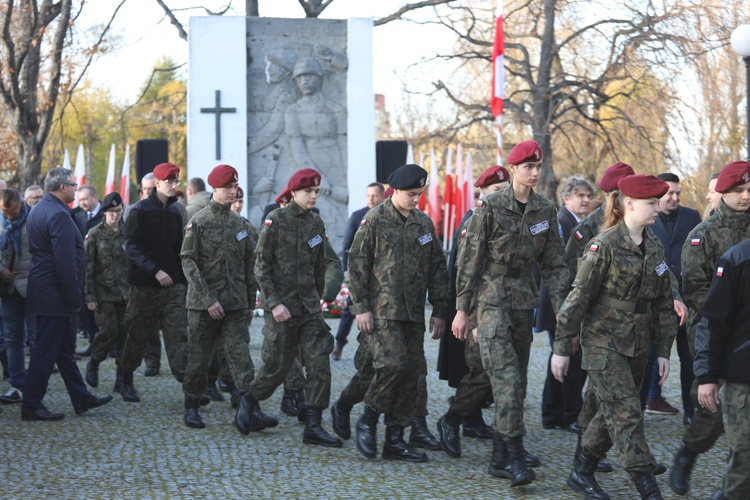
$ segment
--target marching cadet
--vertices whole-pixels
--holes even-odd
[[[669,355],[677,325],[673,307],[671,283],[663,247],[658,239],[646,227],[654,223],[659,213],[659,200],[668,190],[668,184],[653,176],[633,175],[618,180],[618,190],[609,194],[604,231],[592,239],[580,265],[571,291],[560,310],[551,368],[556,379],[562,382],[567,373],[570,357],[576,348],[574,340],[579,334],[583,352],[582,367],[588,371],[590,388],[598,400],[598,410],[582,437],[582,448],[575,456],[575,466],[566,484],[593,499],[609,499],[609,495],[597,484],[594,475],[598,461],[604,457],[614,442],[622,465],[630,475],[642,499],[662,499],[653,473],[655,464],[645,439],[639,392],[644,375],[652,337],[656,345],[661,384],[665,381],[669,372]]]
[[[733,247],[718,260],[712,284],[700,311],[703,318],[696,331],[695,375],[699,385],[698,401],[702,407],[714,413],[718,412],[720,395],[727,440],[732,452],[720,489],[714,492],[711,500],[742,500],[750,498],[750,476],[747,471],[750,458],[750,407],[747,403],[750,398],[750,372],[747,368],[750,363],[750,299],[748,287],[748,271],[750,263],[750,239]],[[718,386],[723,381],[721,392]]]
[[[188,314],[188,358],[183,384],[185,413],[184,422],[188,427],[197,428],[206,427],[198,410],[207,386],[207,374],[209,363],[216,347],[224,350],[234,384],[240,392],[247,392],[254,377],[254,368],[249,352],[248,323],[252,318],[257,288],[253,273],[254,255],[257,233],[249,224],[230,210],[237,188],[238,172],[230,165],[218,165],[210,172],[207,181],[214,190],[208,206],[192,217],[185,229],[185,236],[181,249],[182,267],[188,283],[186,306]],[[267,427],[275,426],[278,422],[260,413]]]
[[[690,317],[688,325],[688,344],[695,358],[696,327],[701,321],[702,306],[710,287],[719,257],[733,246],[750,238],[750,216],[746,212],[750,206],[750,162],[736,161],[725,166],[720,174],[714,190],[722,194],[714,215],[697,225],[686,239],[682,249],[683,289],[684,298],[690,309]],[[693,421],[685,429],[681,446],[675,455],[670,475],[670,486],[674,492],[683,496],[689,491],[691,473],[698,455],[710,450],[725,430],[720,405],[715,413],[697,404],[698,383],[697,377],[690,392],[695,406]]]
[[[239,431],[244,434],[267,427],[263,419],[258,418],[257,402],[269,398],[286,377],[297,356],[301,354],[307,372],[304,443],[340,448],[341,441],[327,432],[321,425],[322,411],[329,405],[331,378],[329,356],[333,349],[333,338],[322,314],[320,300],[325,284],[325,227],[320,217],[312,212],[319,197],[321,174],[313,169],[299,169],[287,182],[293,198],[287,206],[274,211],[265,218],[256,249],[255,275],[261,291],[261,305],[265,311],[264,318],[262,357],[264,362],[247,392],[241,397],[235,422]]]
[[[110,193],[103,198],[101,210],[104,214],[104,220],[89,231],[85,238],[86,267],[85,291],[87,308],[94,313],[99,330],[93,341],[91,358],[86,368],[85,380],[92,387],[98,387],[99,381],[98,365],[107,358],[113,343],[117,345],[116,363],[117,367],[114,391],[119,393],[122,385],[122,354],[127,332],[125,324],[125,316],[129,291],[127,280],[127,259],[123,246],[125,240],[124,227],[121,222],[124,209],[121,196],[117,193]]]
[[[365,396],[365,410],[356,427],[358,449],[366,458],[374,458],[376,453],[376,429],[380,413],[385,413],[386,438],[382,458],[415,462],[427,462],[427,454],[417,451],[404,441],[404,429],[412,420],[420,375],[426,371],[423,346],[425,327],[424,307],[428,292],[433,309],[429,330],[436,339],[443,334],[448,305],[448,278],[446,262],[432,222],[427,215],[415,209],[426,184],[427,171],[417,165],[405,165],[394,171],[387,181],[394,191],[391,197],[369,211],[362,220],[351,247],[349,257],[350,294],[352,299],[350,309],[356,316],[357,327],[365,336],[373,361],[375,376]]]
[[[507,457],[511,487],[529,484],[536,478],[529,466],[539,465],[538,458],[527,453],[523,446],[523,437],[526,433],[523,410],[527,381],[527,373],[532,335],[533,309],[540,306],[540,296],[532,275],[532,268],[536,262],[549,289],[555,312],[564,299],[568,281],[568,271],[563,262],[564,244],[558,229],[557,214],[552,202],[536,193],[533,188],[538,182],[542,166],[542,148],[534,141],[525,141],[515,146],[508,156],[508,165],[514,177],[511,184],[479,201],[466,230],[457,259],[456,314],[451,330],[458,339],[466,339],[469,333],[469,315],[473,302],[477,303],[477,335],[484,368],[490,379],[495,403],[495,432],[501,436],[494,442],[492,468],[501,472],[506,466],[502,457]]]

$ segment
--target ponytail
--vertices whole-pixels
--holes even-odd
[[[624,212],[619,202],[620,195],[619,190],[613,190],[608,196],[607,204],[605,212],[605,219],[601,231],[608,229],[616,225],[624,216]]]

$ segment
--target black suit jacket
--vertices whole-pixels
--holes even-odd
[[[103,211],[99,210],[92,218],[93,219],[87,221],[87,212],[77,206],[73,211],[73,215],[76,223],[76,225],[81,233],[82,237],[85,237],[89,230],[101,223],[103,219]]]
[[[541,305],[537,312],[535,324],[536,328],[540,331],[546,330],[551,332],[555,330],[556,326],[555,316],[548,290],[542,280],[540,288]],[[558,221],[562,230],[563,241],[567,243],[572,230],[577,224],[576,218],[571,211],[564,207],[561,207],[558,212]]]
[[[343,242],[343,258],[342,262],[344,271],[348,271],[348,263],[349,251],[356,233],[365,214],[370,210],[367,206],[352,213],[347,223],[346,230]]]
[[[683,245],[689,234],[702,220],[698,211],[678,205],[675,225],[671,237],[666,225],[660,215],[652,226],[652,230],[662,243],[665,249],[666,261],[670,269],[678,280],[680,285],[680,292],[682,292],[681,267],[681,254]]]

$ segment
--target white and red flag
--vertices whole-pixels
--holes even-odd
[[[86,172],[86,168],[84,154],[84,148],[82,144],[78,148],[75,165],[74,172],[74,176],[75,182],[79,187],[87,184]],[[78,198],[77,195],[73,202],[71,202],[70,207],[74,208],[78,206]]]
[[[111,193],[115,191],[115,145],[112,143],[110,151],[108,169],[106,178],[104,196]]]
[[[436,234],[440,233],[439,227],[440,219],[440,207],[438,170],[434,150],[431,150],[430,155],[430,171],[428,189],[428,195],[427,214],[432,221],[435,228]]]
[[[126,149],[125,156],[123,162],[122,172],[121,176],[119,189],[119,193],[123,201],[123,206],[128,206],[130,198],[130,162],[129,145],[126,145]]]
[[[492,82],[492,92],[490,100],[491,111],[496,120],[497,128],[498,164],[502,165],[502,117],[504,105],[504,38],[503,15],[503,2],[500,0],[498,4],[498,12],[496,20],[495,33],[495,37],[493,45],[492,62],[493,67]]]

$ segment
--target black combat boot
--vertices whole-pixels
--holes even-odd
[[[493,447],[492,458],[487,472],[492,476],[507,479],[512,479],[513,475],[510,471],[509,466],[507,449],[503,438],[496,432],[493,437]]]
[[[437,423],[437,427],[440,438],[440,444],[442,449],[450,456],[458,459],[461,455],[460,431],[461,417],[457,412],[449,409],[447,413],[440,418]]]
[[[415,416],[411,420],[411,429],[409,441],[409,445],[413,448],[424,448],[430,450],[436,451],[441,449],[441,443],[430,432],[427,426],[425,417],[423,416],[419,417]]]
[[[508,453],[509,469],[512,476],[511,487],[514,487],[529,484],[535,479],[535,472],[529,468],[527,461],[527,454],[524,449],[522,437],[509,438],[505,442]]]
[[[382,459],[399,460],[420,463],[428,461],[427,455],[422,452],[418,452],[404,441],[404,426],[390,426],[386,428],[386,435],[385,442],[382,454]]]
[[[303,434],[303,443],[308,444],[320,445],[327,447],[341,447],[342,443],[340,439],[329,434],[321,425],[322,409],[307,407],[305,409],[306,414],[305,427]]]
[[[630,472],[631,478],[637,489],[640,495],[642,500],[663,500],[661,493],[653,473],[649,472]]]
[[[353,407],[347,405],[339,399],[331,407],[332,426],[335,433],[341,438],[347,440],[351,438],[350,414]]]
[[[119,367],[117,367],[116,372],[116,376],[115,383],[113,388],[113,392],[120,393],[122,389],[123,381],[123,369]]]
[[[184,401],[185,414],[184,415],[184,422],[187,427],[200,429],[205,428],[205,424],[199,412],[199,404],[187,396],[185,396]]]
[[[726,500],[726,496],[723,496],[723,492],[722,489],[718,489],[716,490],[715,490],[711,497],[711,500]]]
[[[587,500],[609,500],[610,496],[598,485],[594,475],[599,459],[592,455],[582,450],[578,450],[575,456],[574,470],[570,474],[567,480],[567,485],[574,490],[582,492]]]
[[[217,387],[215,382],[208,384],[205,394],[211,401],[217,402],[221,402],[226,401],[224,397]]]
[[[599,460],[595,472],[598,473],[609,473],[613,471],[612,465],[608,462],[604,460]],[[580,430],[577,440],[577,444],[574,457],[574,461],[578,459],[577,457],[581,450],[581,445],[582,435],[585,430]]]
[[[302,389],[297,391],[293,391],[295,403],[297,410],[297,416],[298,422],[303,423],[305,422],[307,414],[305,410],[306,410],[306,402],[305,398],[304,389]]]
[[[246,392],[239,399],[238,407],[235,418],[235,425],[241,434],[246,435],[250,432],[254,432],[278,425],[278,421],[274,418],[264,414],[260,408],[258,401],[253,398],[250,392]]]
[[[377,426],[379,414],[365,405],[364,413],[357,422],[356,431],[356,445],[361,454],[368,458],[375,458],[377,449],[376,436]]]
[[[540,460],[537,456],[530,454],[522,445],[522,448],[527,468],[528,467],[539,467],[541,464]]]
[[[669,479],[671,489],[678,495],[685,495],[689,492],[691,474],[698,454],[683,445],[675,455]]]
[[[284,388],[283,396],[281,403],[281,411],[289,416],[297,416],[299,412],[295,399],[295,391]]]
[[[86,368],[85,379],[89,386],[94,388],[98,387],[99,381],[99,374],[98,370],[100,362],[93,360],[93,356],[87,364]]]
[[[483,418],[481,408],[475,407],[470,414],[462,418],[461,424],[463,428],[463,436],[466,437],[487,440],[492,440],[494,436],[494,430],[486,424]]]
[[[241,396],[241,394],[238,389],[234,387],[231,392],[230,400],[232,408],[237,409],[238,407],[239,400]]]
[[[133,370],[123,370],[122,387],[120,393],[123,401],[130,402],[142,402],[134,386],[133,379]]]

